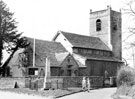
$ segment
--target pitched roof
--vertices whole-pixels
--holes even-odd
[[[61,66],[61,63],[71,54],[69,52],[66,52],[62,53],[56,53],[55,56],[58,62],[59,62],[59,66]]]
[[[55,56],[57,59],[57,61],[61,62],[63,60],[69,55],[69,52],[65,52],[63,53],[56,53]]]
[[[97,37],[87,36],[76,34],[71,33],[62,31],[59,32],[62,33],[74,47],[88,48],[95,49],[104,50],[111,51],[107,45],[99,38]]]
[[[48,41],[43,40],[35,39],[35,50],[36,54],[35,58],[36,62],[35,62],[37,66],[41,65],[39,66],[44,66],[43,61],[42,63],[43,60],[46,56],[50,58],[50,65],[53,66],[58,66],[59,65],[59,61],[58,63],[56,56],[54,55],[57,53],[63,53],[68,51],[63,47],[61,43],[56,42]],[[30,43],[30,46],[28,46],[32,49],[33,49],[34,39],[32,38],[27,38]],[[32,55],[31,57],[31,65],[32,63]]]
[[[39,52],[45,53],[54,53],[67,52],[67,51],[63,46],[61,43],[57,42],[43,40],[35,39],[35,48],[36,52],[37,52],[41,53]],[[28,38],[28,40],[30,43],[31,48],[33,48],[33,44],[34,40],[33,38]]]
[[[86,67],[86,62],[85,62],[87,58],[80,55],[74,53],[73,56],[74,57],[76,61],[80,68],[81,67]]]

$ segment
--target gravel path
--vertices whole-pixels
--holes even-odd
[[[82,92],[74,94],[60,98],[58,99],[114,99],[110,97],[112,96],[110,95],[114,95],[112,94],[116,92],[116,88],[104,88],[102,89],[92,90],[89,92]]]

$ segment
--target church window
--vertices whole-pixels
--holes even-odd
[[[117,30],[117,25],[114,25],[113,28],[113,30]]]
[[[113,30],[117,30],[117,23],[115,21],[113,25]]]
[[[112,26],[114,27],[112,27],[115,32],[117,29],[117,20],[114,16],[113,18],[113,22],[112,20],[113,25]]]
[[[96,24],[96,31],[101,31],[101,20],[99,19],[97,19]]]
[[[67,76],[71,76],[72,75],[72,71],[73,70],[69,69],[67,71]]]

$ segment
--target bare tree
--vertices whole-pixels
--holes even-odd
[[[130,19],[131,20],[133,21],[129,23],[133,25],[135,24],[135,20],[134,22],[135,18],[135,0],[131,0],[125,3],[126,6],[122,9],[124,14],[128,15]],[[124,42],[135,34],[135,27],[133,26],[129,26],[128,29],[128,33],[131,33],[123,40]]]
[[[135,20],[134,22],[135,18],[135,0],[127,0],[129,1],[125,2],[125,5],[123,9],[122,8],[123,14],[124,15],[125,15],[127,19],[126,21],[129,23],[126,23],[127,27],[126,26],[127,30],[126,28],[126,34],[124,33],[126,36],[123,37],[125,37],[123,41],[123,46],[124,44],[123,49],[123,51],[124,49],[126,53],[127,51],[128,49],[128,52],[130,52],[128,55],[132,56],[129,58],[128,57],[128,61],[129,59],[133,61],[133,66],[135,63],[135,59],[134,61],[135,56],[133,55],[135,55],[133,50],[135,46],[135,41],[130,38],[133,38],[135,35],[135,26],[134,28],[135,24]],[[125,58],[127,59],[127,57]],[[131,58],[132,57],[132,60]]]

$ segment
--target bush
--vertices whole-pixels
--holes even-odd
[[[117,75],[117,85],[118,87],[122,85],[124,85],[131,86],[135,84],[135,69],[132,68],[127,66],[123,66],[118,70]]]

